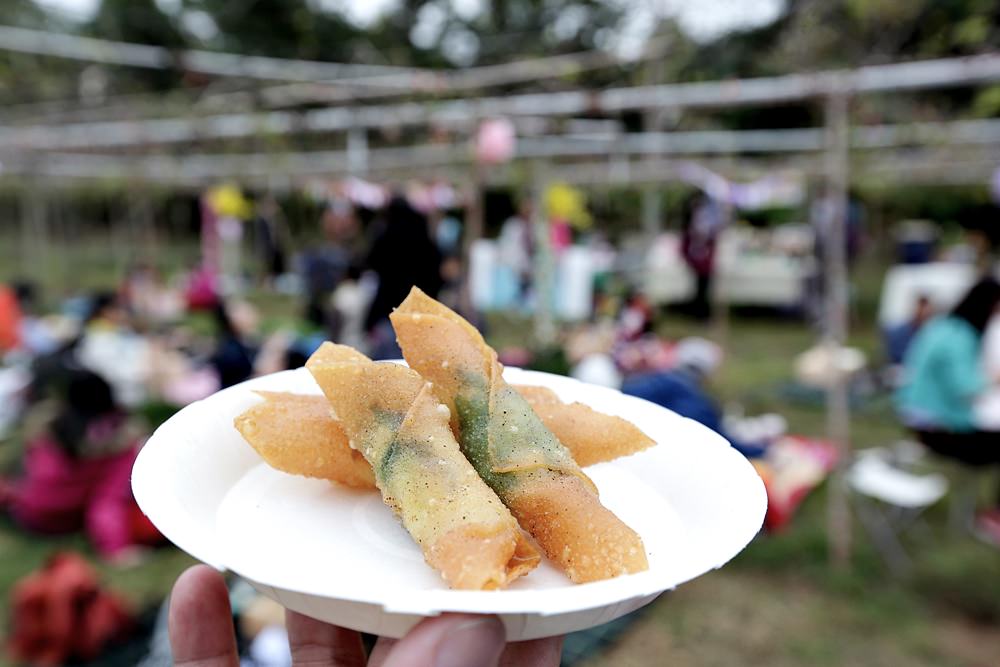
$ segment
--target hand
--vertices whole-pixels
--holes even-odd
[[[562,637],[507,644],[502,623],[494,616],[451,614],[425,619],[399,640],[379,638],[370,657],[366,658],[359,633],[335,626],[286,610],[286,624],[293,664],[312,667],[476,667],[558,667],[561,655]],[[201,565],[190,568],[179,577],[173,588],[169,612],[169,632],[175,666],[180,667],[234,667],[239,665],[227,588],[221,575],[210,567]]]

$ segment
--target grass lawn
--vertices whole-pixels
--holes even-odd
[[[916,566],[905,580],[889,576],[859,527],[855,526],[855,550],[851,570],[836,573],[826,565],[825,494],[822,487],[806,501],[787,532],[760,537],[730,565],[670,592],[636,615],[636,619],[617,639],[583,662],[587,666],[702,665],[1000,665],[1000,551],[947,531],[944,507],[928,513],[926,530],[907,544]],[[814,341],[814,331],[798,321],[736,317],[731,320],[726,367],[713,381],[714,390],[726,404],[741,404],[749,414],[772,410],[787,416],[792,433],[823,435],[823,407],[790,404],[777,389],[790,376],[794,357]],[[93,556],[82,537],[44,538],[27,536],[0,519],[0,593],[5,599],[13,582],[42,563],[49,554],[60,549],[74,549]],[[139,605],[153,605],[163,598],[177,574],[193,561],[174,549],[161,549],[139,567],[123,571],[98,566],[107,582]],[[903,436],[885,399],[864,404],[851,422],[854,448],[885,444]],[[257,299],[265,321],[286,321],[295,305],[270,297]],[[873,288],[879,283],[875,270],[860,275],[860,319],[870,319]],[[660,324],[661,332],[671,337],[699,332],[695,325],[668,316]],[[495,337],[511,342],[528,329],[522,323],[500,321],[493,326]],[[878,347],[872,327],[855,326],[852,342],[870,351]],[[21,442],[0,442],[0,468],[7,467],[18,458]],[[0,624],[6,625],[6,607],[1,605]]]

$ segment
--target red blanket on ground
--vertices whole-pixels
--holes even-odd
[[[837,461],[837,448],[828,441],[797,436],[786,436],[768,447],[763,458],[752,461],[765,483],[768,497],[768,508],[764,527],[771,532],[777,532],[786,527],[800,505],[810,492],[825,480]]]
[[[25,577],[14,586],[11,596],[11,637],[9,643],[10,652],[15,660],[43,666],[64,664],[70,660],[89,660],[98,656],[112,643],[126,637],[133,627],[133,620],[124,603],[116,596],[100,588],[95,573],[85,560],[75,553],[56,554],[43,568]]]

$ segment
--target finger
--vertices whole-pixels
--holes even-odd
[[[555,637],[514,643],[508,644],[501,657],[500,667],[559,667],[561,658],[563,637]]]
[[[383,667],[384,663],[393,647],[397,644],[399,640],[385,637],[379,637],[375,644],[369,657],[368,667]]]
[[[175,665],[179,667],[231,667],[238,664],[238,658],[228,591],[220,573],[205,565],[198,565],[187,569],[176,581],[171,595],[168,619],[168,631]]]
[[[412,667],[417,665],[431,667],[496,667],[505,644],[505,632],[502,624],[496,616],[479,616],[464,614],[449,614],[423,620],[387,651],[384,662],[377,667]]]
[[[319,621],[287,609],[285,619],[293,665],[297,667],[364,667],[366,661],[360,633]]]

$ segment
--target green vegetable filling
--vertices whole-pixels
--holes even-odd
[[[459,443],[463,453],[483,480],[497,493],[501,495],[512,488],[517,473],[494,473],[489,447],[489,397],[483,381],[469,380],[466,384],[466,388],[455,398],[455,407],[457,412],[460,432]]]

